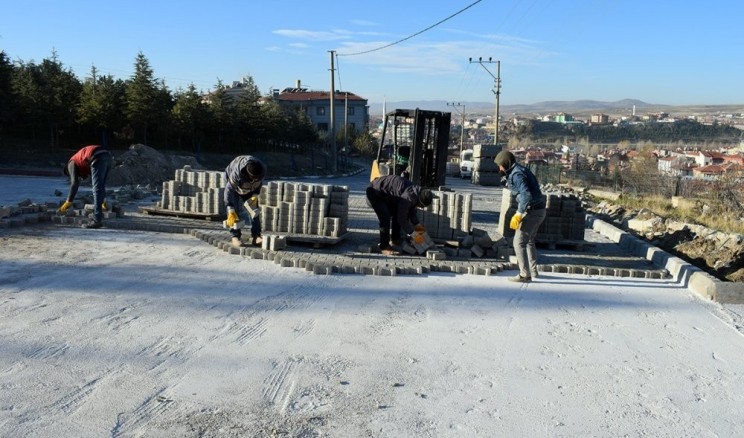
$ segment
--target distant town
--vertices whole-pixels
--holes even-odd
[[[635,107],[631,107],[626,115],[619,111],[597,112],[580,111],[580,115],[559,111],[536,114],[501,113],[499,128],[499,143],[513,152],[522,162],[533,165],[560,165],[566,169],[611,172],[627,167],[635,160],[643,159],[647,168],[655,167],[659,174],[678,177],[712,180],[731,175],[744,176],[744,112],[727,112],[715,107],[707,108],[709,112],[681,107],[679,114],[668,111],[655,111],[640,113]],[[523,135],[518,135],[520,128],[530,125],[560,126],[570,132],[585,132],[589,128],[620,128],[658,130],[678,125],[685,122],[727,132],[725,136],[716,137],[709,134],[686,140],[662,141],[640,138],[615,141],[591,141],[586,137]],[[493,113],[458,114],[452,110],[451,133],[453,148],[451,155],[458,156],[456,149],[469,150],[478,144],[493,144],[495,127]],[[382,127],[382,117],[372,116],[370,126],[372,135],[379,138]]]

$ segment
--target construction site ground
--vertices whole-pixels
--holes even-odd
[[[457,273],[489,275],[493,272],[515,269],[514,258],[495,258],[492,252],[481,258],[473,256],[468,258],[451,257],[443,261],[427,260],[424,256],[403,254],[393,258],[368,251],[378,240],[378,225],[376,216],[367,203],[364,194],[368,181],[365,172],[338,178],[309,178],[299,180],[310,183],[343,185],[349,187],[349,232],[335,244],[326,244],[323,239],[289,237],[290,245],[278,254],[272,254],[259,248],[246,247],[239,255],[272,260],[276,257],[284,261],[283,266],[300,267],[316,272],[372,273],[386,275],[425,273],[434,270]],[[670,276],[663,266],[655,266],[643,256],[633,254],[594,230],[586,229],[584,241],[564,241],[539,244],[538,262],[543,272],[559,272],[590,273],[602,269],[603,275],[660,278]],[[193,218],[193,215],[176,213],[158,214],[157,195],[153,194],[145,199],[135,200],[123,206],[125,216],[106,220],[107,228],[147,231],[184,232],[199,230],[199,237],[222,249],[229,250],[230,235],[222,226],[221,218]],[[500,187],[477,186],[458,178],[447,178],[448,189],[473,195],[472,227],[486,232],[493,237],[500,236],[497,230],[502,192]],[[26,180],[29,190],[24,198],[39,202],[59,200],[59,196],[52,196],[54,186],[61,193],[66,193],[67,188],[63,179],[34,177]],[[0,187],[0,193],[7,204],[21,201],[15,193],[3,193]],[[85,219],[81,218],[69,224],[75,227]]]
[[[57,437],[61,436],[298,437],[652,436],[741,436],[744,429],[744,306],[704,300],[676,277],[622,276],[623,269],[645,271],[663,269],[602,233],[587,228],[585,245],[538,249],[543,270],[535,282],[519,285],[506,280],[516,272],[510,260],[446,260],[441,270],[396,270],[422,261],[423,257],[384,257],[359,251],[359,247],[376,243],[377,222],[362,196],[367,177],[362,174],[328,180],[311,178],[307,181],[350,186],[350,235],[335,246],[293,245],[281,251],[237,255],[223,249],[229,237],[219,222],[140,214],[139,206],[155,204],[157,196],[126,203],[124,217],[107,221],[104,229],[87,230],[68,224],[22,222],[0,231],[0,436]],[[36,202],[58,201],[68,186],[62,178],[0,177],[0,205],[30,199]],[[474,194],[473,225],[495,234],[501,188],[475,187],[454,178],[451,187]],[[346,274],[319,266],[361,266],[369,261],[397,268]],[[613,274],[563,270],[563,266],[613,266]],[[492,270],[459,270],[477,263],[498,267]],[[196,231],[214,238],[196,239]]]

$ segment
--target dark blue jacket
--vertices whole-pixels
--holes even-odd
[[[417,217],[417,208],[420,199],[421,187],[404,178],[397,175],[380,176],[370,183],[370,187],[380,192],[388,204],[390,209],[396,211],[398,223],[407,234],[413,233],[415,225],[419,224],[419,220]]]
[[[516,198],[518,206],[517,211],[522,214],[530,210],[544,209],[546,205],[538,181],[532,172],[527,168],[519,164],[515,163],[512,167],[507,170],[507,187]]]

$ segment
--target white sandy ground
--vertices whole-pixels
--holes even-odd
[[[671,281],[547,274],[528,286],[506,282],[509,271],[491,277],[442,274],[393,277],[350,275],[317,276],[301,270],[227,254],[189,235],[47,227],[0,230],[0,437],[493,437],[574,436],[744,437],[744,336],[740,331],[744,308],[707,302]]]
[[[744,432],[744,339],[725,310],[665,281],[548,275],[527,286],[506,282],[507,273],[492,277],[436,274],[415,277],[321,276],[227,254],[187,235],[101,230],[27,228],[1,235],[0,286],[0,435],[9,437],[250,436],[430,437],[453,436],[741,436]]]

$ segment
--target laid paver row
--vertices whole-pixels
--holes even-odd
[[[237,255],[253,259],[273,262],[283,267],[298,268],[321,275],[340,274],[353,274],[386,276],[409,275],[422,275],[432,272],[439,272],[489,276],[504,271],[517,269],[516,264],[509,261],[499,260],[470,259],[466,260],[431,260],[424,257],[410,256],[387,257],[377,254],[356,252],[336,253],[327,253],[322,249],[306,250],[294,250],[290,247],[277,251],[251,247],[233,248],[224,232],[217,224],[198,220],[150,217],[128,216],[106,220],[106,228],[142,231],[189,234],[232,255]],[[539,265],[539,271],[546,272],[653,279],[669,278],[667,269],[636,269],[554,263]],[[7,226],[12,227],[48,222],[64,226],[79,226],[85,218],[53,215],[49,211],[15,217]]]

